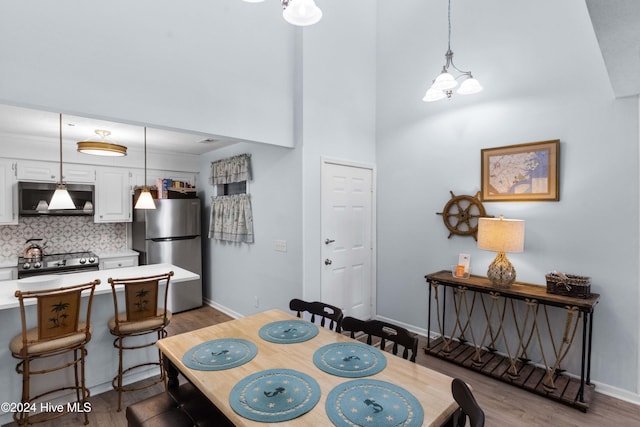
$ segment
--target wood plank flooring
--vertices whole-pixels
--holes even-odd
[[[640,426],[640,406],[609,397],[596,392],[586,413],[485,376],[454,364],[425,354],[420,349],[416,362],[453,377],[458,377],[472,385],[476,399],[486,413],[486,426],[550,426],[567,427]],[[90,426],[119,427],[126,427],[125,411],[117,413],[117,396],[114,391],[110,391],[91,397],[92,411],[89,415]],[[210,307],[205,307],[174,315],[169,331],[170,336],[190,330],[230,320],[228,316]],[[123,394],[123,407],[162,391],[162,385],[158,385],[136,392],[131,392]],[[44,427],[73,427],[82,425],[82,417],[73,413],[52,422],[40,425]],[[427,343],[422,338],[418,348],[423,348]]]

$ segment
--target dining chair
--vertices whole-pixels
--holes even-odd
[[[485,414],[475,399],[472,392],[464,381],[458,378],[454,378],[451,385],[454,400],[458,403],[459,409],[454,412],[453,417],[453,427],[464,427],[466,423],[466,419],[469,418],[469,423],[470,427],[483,427],[485,420]]]
[[[141,390],[162,382],[166,385],[166,374],[159,349],[157,360],[136,364],[125,369],[123,365],[123,351],[128,350],[135,350],[152,346],[160,339],[167,336],[166,328],[170,322],[172,314],[166,307],[170,278],[175,274],[171,271],[167,273],[143,277],[120,279],[109,278],[107,282],[111,284],[115,313],[114,317],[109,320],[108,325],[111,334],[116,336],[113,343],[114,347],[118,349],[118,371],[111,384],[118,394],[118,404],[117,411],[121,412],[122,398],[122,392]],[[137,385],[123,385],[124,376],[131,371],[150,366],[158,366],[160,370],[160,376],[153,380]],[[124,299],[125,311],[120,312],[118,304],[118,288],[124,288]],[[154,333],[154,338],[143,342],[139,339],[132,340],[134,344],[126,344],[124,340],[142,336]],[[165,284],[163,292],[160,285]]]
[[[343,319],[342,326],[343,331],[349,331],[351,338],[356,338],[356,332],[362,332],[367,335],[367,344],[372,345],[374,336],[380,338],[380,348],[386,351],[387,341],[393,342],[392,353],[397,356],[400,345],[404,348],[402,355],[403,358],[415,362],[417,353],[418,343],[418,336],[410,332],[406,329],[397,325],[375,319],[371,320],[362,320],[348,316]]]
[[[88,283],[58,288],[27,291],[17,290],[14,295],[19,300],[21,324],[21,332],[10,341],[10,349],[13,357],[20,360],[15,369],[22,376],[22,389],[21,400],[23,411],[14,412],[13,417],[18,425],[29,425],[55,419],[68,413],[70,406],[65,404],[63,411],[41,412],[38,405],[38,414],[31,414],[29,410],[37,402],[44,403],[43,397],[66,390],[75,391],[78,408],[83,409],[91,394],[85,383],[85,358],[87,354],[86,346],[92,336],[91,311],[95,287],[101,280],[95,280]],[[31,376],[45,374],[60,370],[73,366],[74,376],[74,385],[68,385],[51,382],[59,387],[41,392],[31,397]],[[35,307],[26,307],[29,300],[36,300]],[[72,361],[67,357],[55,357],[67,353],[73,354]],[[88,424],[88,414],[84,411],[84,425]],[[32,369],[34,361],[38,361],[37,369]],[[28,323],[37,325],[29,328]],[[83,292],[87,298],[83,300],[82,296]]]
[[[342,329],[343,312],[340,308],[321,302],[309,302],[294,298],[290,302],[289,306],[292,311],[296,311],[297,318],[301,318],[303,312],[307,312],[311,314],[311,322],[315,323],[317,315],[321,318],[320,323],[321,327],[325,327],[326,321],[329,320],[328,328],[336,332],[340,333]]]

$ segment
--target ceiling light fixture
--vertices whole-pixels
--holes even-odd
[[[59,114],[59,141],[60,159],[59,182],[53,195],[49,203],[49,210],[70,209],[75,209],[75,205],[63,182],[62,143],[62,114]]]
[[[85,141],[81,141],[77,143],[77,151],[86,154],[106,156],[125,156],[127,153],[127,147],[117,144],[111,142],[106,139],[111,133],[110,131],[98,129],[94,132],[102,138],[98,141],[92,140],[89,138]]]
[[[451,49],[451,0],[448,1],[448,49],[445,55],[446,62],[442,69],[441,73],[435,79],[423,98],[424,102],[431,102],[446,98],[451,98],[454,88],[459,85],[457,79],[464,78],[456,93],[464,95],[478,93],[483,89],[479,82],[472,75],[471,71],[464,71],[457,68],[453,62],[453,53]],[[455,77],[449,73],[449,66],[461,74]]]
[[[146,183],[147,181],[147,155],[146,151],[147,143],[147,130],[145,126],[144,131],[144,184],[134,208],[137,209],[156,209],[155,203],[148,187]]]
[[[298,26],[307,26],[312,25],[320,21],[322,17],[322,10],[316,5],[314,0],[281,0],[283,11],[283,18],[290,24]],[[244,0],[245,2],[256,3],[264,1],[265,0]]]

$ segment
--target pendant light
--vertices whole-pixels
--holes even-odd
[[[298,26],[307,26],[312,25],[320,21],[323,15],[322,10],[316,5],[314,0],[281,0],[281,4],[283,9],[283,18],[290,24]],[[262,2],[265,0],[242,0],[251,3],[257,3]]]
[[[75,209],[75,205],[63,182],[62,143],[62,114],[59,114],[59,139],[60,159],[59,182],[53,195],[49,203],[49,210],[70,209]]]
[[[112,133],[106,130],[96,129],[94,132],[102,138],[97,141],[90,138],[84,141],[77,142],[77,151],[81,153],[104,156],[126,156],[127,152],[127,147],[112,142],[105,139]]]
[[[146,184],[147,180],[147,155],[146,151],[147,143],[147,130],[145,126],[144,131],[144,184],[134,208],[137,209],[156,209],[155,203],[149,189]]]
[[[424,102],[431,102],[446,98],[451,98],[454,89],[458,84],[458,79],[462,78],[464,79],[456,92],[457,94],[466,95],[478,93],[483,89],[479,82],[472,75],[471,71],[464,71],[457,68],[453,62],[453,52],[451,49],[451,0],[448,1],[448,49],[445,55],[446,62],[442,69],[441,73],[437,76],[423,98]],[[449,67],[461,74],[455,77],[449,73]]]

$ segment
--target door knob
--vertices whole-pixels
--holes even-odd
[[[328,259],[325,259],[324,263],[326,264],[324,265],[330,265],[332,264],[332,260]]]
[[[325,244],[327,245],[331,243],[335,242],[335,240],[327,238],[326,240],[325,238]]]

